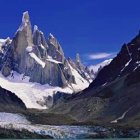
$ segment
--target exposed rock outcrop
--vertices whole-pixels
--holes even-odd
[[[75,76],[72,72],[70,68],[71,65],[75,70],[77,70],[80,76],[88,81],[91,76],[87,68],[86,68],[82,65],[81,61],[72,64],[70,61],[65,58],[64,53],[61,46],[55,37],[50,33],[48,39],[46,39],[43,32],[39,30],[37,26],[35,24],[33,34],[32,32],[32,28],[29,15],[27,11],[23,13],[22,23],[11,42],[6,44],[1,45],[5,49],[0,49],[2,50],[0,59],[1,63],[1,70],[3,75],[8,77],[11,73],[11,71],[15,71],[25,76],[29,76],[31,82],[37,82],[43,84],[48,84],[52,86],[56,86],[63,87],[68,86],[66,85],[76,84],[75,80]]]
[[[54,59],[63,63],[65,58],[64,55],[64,53],[59,43],[55,37],[50,33],[48,41],[49,48],[48,51],[48,55],[52,57]]]

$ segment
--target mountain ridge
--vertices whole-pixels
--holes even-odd
[[[70,94],[75,93],[84,89],[89,86],[89,85],[93,79],[93,73],[85,66],[81,62],[79,54],[78,53],[74,62],[71,58],[66,58],[64,54],[63,50],[60,44],[56,38],[50,33],[47,39],[44,34],[35,24],[33,30],[28,11],[23,13],[22,22],[12,39],[9,38],[0,40],[0,82],[1,80],[0,86],[15,93],[19,98],[23,101],[27,108],[45,109],[53,105],[53,99],[57,92],[61,92]],[[16,82],[20,89],[16,90],[15,82]],[[39,87],[39,89],[33,88],[35,85]],[[37,92],[39,92],[41,96],[36,95]],[[40,89],[43,89],[42,93],[41,93]],[[27,92],[32,91],[31,94]],[[5,86],[6,83],[9,86]],[[29,89],[25,88],[28,87]]]
[[[59,43],[55,37],[51,34],[50,34],[48,39],[46,39],[42,31],[40,31],[36,24],[34,27],[34,30],[32,34],[32,28],[29,15],[28,12],[24,12],[23,15],[22,19],[22,23],[19,28],[15,34],[14,38],[12,39],[11,43],[7,44],[7,52],[5,52],[7,56],[6,57],[3,61],[9,63],[4,65],[2,68],[2,73],[5,77],[6,76],[10,75],[10,69],[16,71],[21,74],[25,74],[25,76],[30,76],[31,78],[30,80],[33,82],[37,82],[42,84],[51,83],[53,87],[54,86],[58,86],[62,87],[67,85],[68,83],[66,82],[73,82],[69,79],[71,79],[73,75],[72,75],[64,69],[65,65],[64,61],[67,61],[68,64],[70,62],[65,58],[64,53]],[[45,76],[43,79],[41,75],[35,76],[33,75],[38,74],[33,70],[37,70],[39,74],[44,73],[43,75]],[[87,73],[89,78],[92,79],[90,71],[88,69]],[[79,75],[81,71],[85,71],[86,72],[85,66],[83,66],[79,73]],[[55,78],[49,71],[53,71],[53,72],[57,71],[57,73],[54,73]],[[88,79],[86,76],[80,75],[88,81]],[[31,75],[31,73],[32,69],[33,71]],[[9,72],[8,69],[8,65],[9,67]],[[71,69],[68,67],[67,65],[68,69]],[[40,66],[41,64],[42,68]],[[9,60],[6,59],[11,59]],[[62,64],[63,66],[60,65]],[[49,76],[51,75],[52,77]]]
[[[76,120],[84,124],[103,125],[111,126],[115,127],[119,126],[126,127],[140,128],[140,122],[139,124],[140,116],[140,112],[139,114],[140,106],[139,102],[140,96],[139,92],[140,88],[140,66],[139,64],[140,54],[139,50],[140,46],[140,34],[139,34],[127,44],[123,44],[122,48],[115,58],[111,62],[111,63],[100,70],[96,77],[93,81],[88,88],[74,95],[72,95],[61,102],[57,103],[54,107],[50,109],[50,112],[70,115],[72,117]]]

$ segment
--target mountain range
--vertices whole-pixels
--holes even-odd
[[[47,108],[46,104],[50,104],[51,103],[46,103],[48,99],[52,98],[55,94],[59,91],[66,93],[73,93],[78,92],[84,89],[89,86],[92,81],[94,77],[94,74],[92,70],[89,70],[89,68],[83,65],[80,59],[80,55],[76,53],[76,57],[74,61],[70,58],[66,58],[64,54],[63,50],[61,46],[55,37],[50,33],[48,38],[46,38],[43,32],[39,30],[36,24],[32,32],[32,28],[28,12],[23,12],[22,22],[12,39],[9,38],[0,40],[0,65],[1,75],[0,79],[1,83],[0,86],[15,93],[25,104],[27,108]],[[42,92],[38,98],[32,93],[40,92],[42,88],[46,91]],[[32,84],[38,84],[38,89],[28,86]],[[51,92],[46,92],[47,88],[51,89]],[[17,82],[17,86],[14,86],[13,82]],[[52,102],[53,99],[50,100],[47,102]],[[17,87],[21,87],[17,90],[16,89]],[[31,93],[27,92],[33,92]]]
[[[89,87],[82,91],[76,94],[69,97],[65,98],[65,100],[58,104],[54,106],[51,112],[60,113],[66,114],[71,116],[78,121],[82,123],[91,124],[97,124],[117,126],[134,127],[140,127],[140,102],[139,104],[140,96],[140,58],[140,36],[139,32],[137,36],[128,43],[123,44],[120,51],[114,59],[106,66],[101,69],[94,80],[89,86]]]
[[[7,112],[17,112],[25,115],[31,123],[42,124],[82,124],[108,126],[115,127],[136,128],[140,128],[140,102],[139,104],[140,96],[139,92],[140,90],[140,33],[128,43],[124,43],[118,53],[113,59],[105,60],[102,65],[98,66],[98,70],[94,71],[88,67],[82,64],[79,53],[74,60],[65,57],[63,50],[57,39],[50,33],[47,39],[43,33],[35,24],[33,32],[30,19],[28,12],[23,12],[22,22],[12,39],[9,38],[5,39],[0,39],[0,106],[0,110]],[[49,120],[45,118],[49,116]]]

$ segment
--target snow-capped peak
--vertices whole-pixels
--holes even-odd
[[[0,39],[0,46],[3,46],[6,42],[11,43],[12,39],[11,41],[10,37],[5,38],[7,39]]]
[[[68,65],[63,62],[66,60],[63,50],[61,46],[55,37],[50,33],[47,41],[44,34],[40,31],[36,25],[34,27],[34,34],[32,31],[30,19],[28,11],[23,13],[22,21],[21,25],[18,30],[17,33],[13,39],[13,43],[8,46],[6,41],[5,49],[2,47],[0,47],[0,51],[2,52],[2,55],[6,56],[7,59],[1,59],[8,65],[4,65],[0,74],[0,86],[13,92],[25,103],[26,107],[31,108],[41,108],[39,109],[45,108],[46,110],[46,98],[50,95],[53,99],[53,94],[57,92],[70,93],[81,91],[89,86],[89,76],[87,72],[88,70],[84,71],[85,67],[81,64],[79,54],[77,56],[77,64],[73,63]],[[30,79],[27,84],[24,84],[23,81],[26,76]],[[39,91],[37,86],[32,86],[35,84],[31,82],[37,82],[40,87]],[[17,67],[16,71],[11,74],[11,70],[13,70],[13,67]],[[0,40],[0,44],[1,42],[5,42],[5,40]],[[7,78],[13,79],[9,82]],[[13,61],[13,66],[11,66],[11,61]],[[17,72],[21,73],[23,75],[18,74]],[[31,85],[30,90],[28,85]],[[45,91],[42,91],[43,86]],[[37,92],[39,97],[36,96]],[[10,55],[14,53],[16,55]],[[42,102],[45,104],[42,106]],[[17,84],[14,83],[16,80]],[[12,49],[8,48],[12,47]],[[50,92],[50,88],[52,89]],[[25,90],[23,90],[26,89],[26,93]],[[8,68],[8,73],[7,71]]]
[[[21,31],[26,27],[29,25],[30,25],[30,19],[28,11],[27,11],[23,13],[22,22],[22,23],[18,29],[15,34],[19,31]],[[30,26],[30,28],[31,28],[31,27]]]
[[[89,66],[89,69],[94,71],[94,73],[98,73],[98,71],[99,69],[104,67],[110,64],[112,60],[113,59],[110,59],[106,60],[98,64]]]
[[[34,25],[34,32],[38,30],[38,26],[36,25]]]
[[[24,23],[28,23],[29,21],[29,16],[28,11],[27,11],[23,13],[22,22]]]
[[[54,37],[51,32],[49,35],[50,38],[54,38]]]

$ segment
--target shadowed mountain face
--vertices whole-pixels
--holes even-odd
[[[15,112],[21,110],[25,110],[26,108],[24,104],[21,99],[18,98],[15,94],[10,92],[11,91],[6,90],[1,87],[0,88],[0,111],[9,112],[13,112],[13,111]]]
[[[110,82],[116,79],[117,78],[121,77],[134,71],[139,67],[140,61],[140,34],[138,34],[130,43],[126,44],[123,45],[121,50],[118,54],[112,61],[109,65],[103,68],[99,73],[97,77],[90,86],[91,88],[94,87],[96,88],[97,87]]]
[[[135,127],[140,127],[140,101],[139,103],[140,97],[140,64],[140,36],[139,34],[129,43],[123,45],[121,50],[108,66],[106,66],[100,71],[95,80],[91,83],[89,87],[83,91],[77,94],[67,98],[63,101],[55,105],[50,111],[60,113],[67,114],[71,116],[78,121],[82,123],[97,124],[104,124],[111,125],[118,124],[116,125]]]

